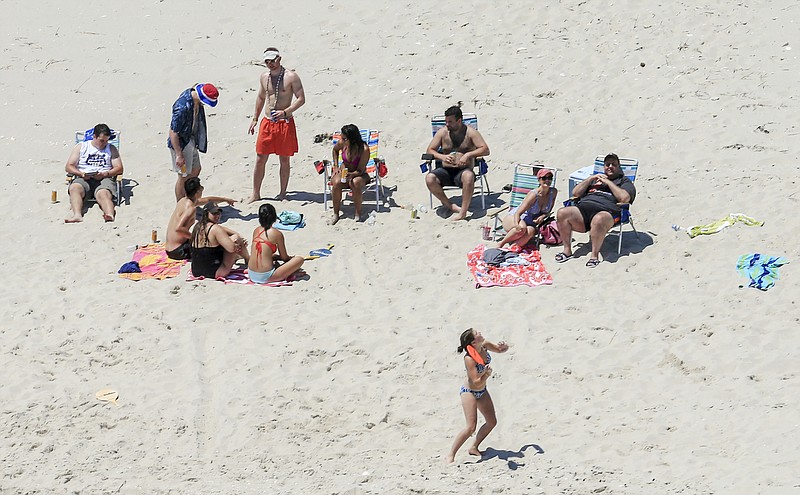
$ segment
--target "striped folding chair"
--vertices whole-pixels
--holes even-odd
[[[94,129],[91,128],[85,131],[75,131],[75,135],[74,139],[76,144],[86,141],[92,140],[94,136]],[[115,205],[120,206],[122,202],[123,184],[123,180],[122,175],[118,175],[115,179],[116,187],[117,191]],[[120,147],[120,131],[112,130],[112,134],[109,143],[115,146],[119,151]],[[71,183],[74,178],[71,174],[67,174],[67,182]]]
[[[503,211],[512,209],[517,207],[521,204],[528,192],[539,187],[539,180],[536,174],[542,169],[546,169],[551,171],[553,175],[552,187],[556,186],[557,169],[540,164],[515,164],[514,169],[514,174],[509,202],[507,206],[496,212],[492,215],[494,218],[493,241],[505,235],[500,215]],[[535,238],[538,243],[539,234],[537,234]]]
[[[476,165],[478,170],[475,172],[476,176],[476,184],[480,191],[482,208],[486,210],[485,199],[490,192],[487,176],[488,172],[488,162],[482,157],[476,159]],[[438,131],[445,126],[445,115],[438,115],[431,118],[432,136],[435,136]],[[478,122],[476,114],[466,113],[462,115],[463,123],[478,131]],[[420,167],[423,175],[435,168],[441,167],[441,163],[433,160],[427,160]],[[430,192],[430,206],[433,210],[433,196]],[[443,186],[450,189],[457,188],[456,186]],[[428,155],[424,155],[422,159],[426,159]],[[434,163],[432,169],[432,162]]]
[[[375,199],[376,211],[380,211],[381,197],[381,168],[386,169],[382,159],[378,157],[378,147],[380,131],[376,130],[362,129],[360,132],[362,137],[369,147],[370,154],[370,158],[366,166],[366,172],[370,175],[371,179],[370,183],[364,188],[364,193],[375,193]],[[323,201],[326,212],[328,208],[328,199],[331,194],[331,185],[330,180],[332,175],[333,165],[329,160],[324,160],[316,162],[318,167],[323,168],[320,172],[323,176]],[[332,145],[335,145],[341,138],[341,132],[336,132],[332,134]],[[341,165],[341,154],[340,161],[337,167]],[[343,195],[344,200],[347,195]]]

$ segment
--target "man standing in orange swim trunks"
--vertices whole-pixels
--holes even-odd
[[[253,134],[266,101],[265,115],[260,124],[256,144],[257,157],[253,180],[253,192],[249,202],[261,200],[261,186],[265,172],[265,166],[270,154],[278,155],[280,163],[280,192],[276,199],[285,200],[290,173],[290,157],[298,151],[295,123],[293,117],[294,112],[305,103],[305,96],[300,77],[293,71],[287,71],[281,64],[281,57],[276,47],[269,47],[264,52],[265,62],[269,70],[260,76],[260,84],[255,103],[254,115],[248,133]]]

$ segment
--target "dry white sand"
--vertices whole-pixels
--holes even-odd
[[[800,6],[794,1],[735,3],[508,2],[503,10],[491,2],[392,3],[392,7],[355,3],[134,2],[72,6],[66,2],[1,1],[3,61],[0,68],[3,259],[0,406],[0,493],[792,493],[798,490],[798,364],[797,213]],[[197,82],[213,82],[221,89],[220,104],[208,113],[210,143],[201,174],[207,193],[248,197],[255,147],[247,134],[263,49],[275,44],[303,80],[308,104],[296,113],[301,151],[293,160],[291,208],[307,215],[308,227],[287,235],[289,249],[297,254],[335,242],[333,257],[306,263],[311,280],[278,289],[185,282],[186,268],[176,280],[132,282],[117,278],[116,270],[156,227],[162,235],[174,202],[166,139],[171,104],[182,90]],[[606,151],[640,159],[634,216],[642,241],[626,233],[621,257],[616,257],[616,236],[608,237],[598,269],[584,268],[588,245],[578,248],[581,258],[558,266],[550,248],[542,256],[555,281],[551,287],[476,290],[465,266],[465,254],[480,241],[483,211],[457,226],[430,213],[413,222],[399,205],[428,202],[417,159],[430,139],[429,118],[459,100],[480,118],[481,130],[492,150],[491,201],[501,207],[514,162],[541,162],[561,168],[556,185],[565,197],[568,174]],[[311,162],[330,153],[312,137],[350,122],[382,130],[380,150],[389,165],[390,206],[372,227],[345,219],[334,227],[325,225],[320,182]],[[74,131],[100,122],[122,129],[125,177],[137,183],[114,224],[104,224],[95,205],[81,225],[64,225],[67,208],[63,169]],[[514,346],[495,360],[491,389],[500,423],[483,445],[489,454],[479,464],[462,450],[452,467],[441,461],[464,420],[457,393],[465,372],[455,350],[460,332],[471,325]],[[776,287],[767,292],[741,287],[735,259],[751,251],[790,258]],[[767,222],[762,229],[737,225],[721,233],[692,240],[668,227],[711,222],[737,211]],[[226,224],[248,236],[256,225],[257,204],[226,212]],[[95,400],[95,392],[108,386],[120,391],[119,407]],[[264,194],[277,193],[277,159],[269,161]],[[51,189],[59,190],[59,204],[49,204]]]

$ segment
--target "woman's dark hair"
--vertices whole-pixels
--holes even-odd
[[[196,223],[192,231],[191,245],[198,248],[202,246],[199,245],[200,241],[200,235],[204,236],[203,237],[204,243],[207,243],[207,230],[208,232],[207,226],[209,222],[210,216],[210,210],[204,208],[200,221]]]
[[[277,219],[277,215],[275,207],[271,204],[265,203],[260,206],[258,214],[259,222],[260,224],[265,230],[271,228],[274,223]]]
[[[348,140],[349,145],[347,151],[348,160],[352,160],[361,153],[366,143],[365,143],[357,126],[353,124],[347,124],[341,128],[342,136]]]
[[[462,333],[460,337],[460,345],[457,350],[458,353],[461,353],[465,351],[467,346],[471,345],[474,340],[474,333],[472,328],[469,328]]]

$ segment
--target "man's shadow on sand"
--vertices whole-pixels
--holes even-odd
[[[525,458],[525,451],[530,448],[534,449],[534,455],[540,454],[544,454],[544,450],[537,444],[525,444],[519,451],[499,450],[489,447],[482,453],[481,458],[473,463],[474,464],[485,462],[494,458],[498,458],[507,462],[509,469],[514,470],[525,466],[525,463],[518,462],[514,459],[521,459]]]

